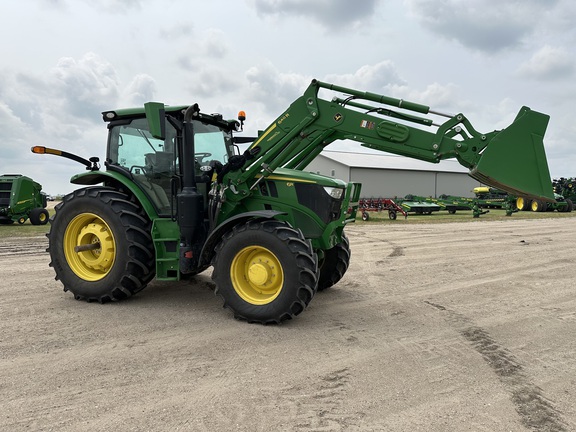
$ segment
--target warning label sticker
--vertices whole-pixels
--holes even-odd
[[[375,123],[371,121],[366,120],[362,120],[360,125],[362,128],[373,129],[374,129],[375,125]]]

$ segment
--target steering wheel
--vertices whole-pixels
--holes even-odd
[[[195,153],[195,155],[194,155],[197,162],[201,165],[202,165],[202,161],[206,158],[211,157],[212,155],[211,153],[203,152],[199,153]]]
[[[132,173],[136,170],[141,170],[142,175],[143,174],[147,174],[147,167],[143,166],[134,165],[130,167],[130,172]]]

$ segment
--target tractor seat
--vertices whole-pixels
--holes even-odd
[[[167,152],[158,152],[152,153],[145,154],[145,165],[150,174],[151,177],[155,177],[157,178],[162,177],[171,176],[174,171],[173,166],[173,160],[174,156],[173,153]]]

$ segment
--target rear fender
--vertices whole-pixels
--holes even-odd
[[[125,175],[112,171],[92,171],[75,175],[71,178],[70,182],[79,185],[96,185],[101,183],[116,189],[129,190],[132,194],[140,204],[150,219],[151,220],[158,218],[158,214],[152,203],[146,194],[129,178]]]

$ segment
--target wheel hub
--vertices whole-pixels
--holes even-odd
[[[246,248],[239,252],[234,259],[231,268],[231,276],[234,288],[239,296],[250,303],[260,305],[269,303],[275,299],[280,293],[284,281],[282,268],[276,256],[269,249],[254,246]]]
[[[113,240],[106,226],[98,223],[91,223],[81,229],[78,238],[77,244],[80,245],[100,243],[100,248],[88,251],[78,253],[79,258],[86,267],[101,271],[107,271],[114,257],[114,245]]]
[[[264,287],[268,284],[271,283],[274,276],[273,271],[273,264],[271,267],[268,262],[263,262],[254,262],[249,266],[248,273],[248,277],[250,282],[256,286],[260,287]]]

